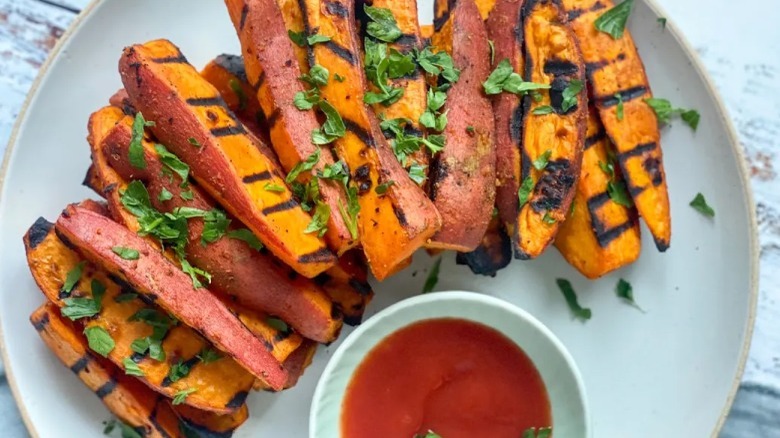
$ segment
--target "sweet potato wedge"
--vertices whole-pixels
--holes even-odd
[[[285,386],[285,390],[295,386],[307,367],[311,364],[318,345],[315,341],[305,340],[284,362],[283,365],[288,372],[289,377]],[[267,390],[266,386],[261,380],[256,380],[254,387],[255,390]]]
[[[564,221],[575,193],[579,176],[587,122],[587,99],[585,87],[585,68],[575,36],[566,23],[566,18],[557,3],[551,0],[527,0],[523,7],[523,29],[526,52],[526,80],[551,86],[549,92],[525,95],[523,101],[523,126],[522,133],[521,186],[525,188],[520,204],[513,237],[515,257],[522,259],[536,258],[552,243],[560,223]],[[551,108],[546,114],[534,114],[541,107]],[[564,97],[567,93],[573,95],[568,99]]]
[[[364,312],[366,307],[373,297],[374,293],[367,280],[368,270],[358,250],[353,250],[340,257],[338,264],[319,276],[315,280],[328,294],[333,302],[335,307],[342,316],[345,323],[351,326],[359,325],[362,321]]]
[[[460,265],[465,265],[469,267],[474,274],[495,277],[498,271],[508,266],[512,259],[512,247],[511,240],[504,228],[503,221],[497,216],[492,219],[486,232],[479,246],[474,251],[466,253],[458,253],[456,257],[456,263]]]
[[[305,35],[305,27],[300,2],[297,0],[276,0],[277,5],[283,19],[284,25],[288,32],[292,32]],[[294,43],[292,47],[299,64],[300,70],[304,74],[309,72],[309,54],[308,45],[299,45]]]
[[[430,171],[430,196],[443,219],[442,229],[433,238],[428,247],[442,249],[452,249],[464,252],[472,251],[478,246],[488,226],[495,202],[496,182],[495,125],[490,101],[483,92],[481,84],[490,73],[490,58],[487,32],[473,0],[436,0],[435,5],[435,22],[436,31],[433,36],[433,45],[451,55],[455,67],[461,71],[460,78],[447,93],[448,97],[442,111],[448,113],[449,122],[443,132],[447,142],[445,148],[433,158]]]
[[[586,64],[591,97],[598,110],[608,136],[617,149],[619,163],[631,194],[639,212],[647,224],[654,238],[657,249],[663,252],[669,247],[671,236],[671,215],[657,118],[653,110],[645,102],[652,94],[642,61],[628,30],[617,40],[595,28],[594,21],[616,4],[611,0],[563,0],[562,4],[571,19],[571,26],[577,36]],[[622,121],[618,117],[618,106],[622,100]]]
[[[259,151],[256,143],[226,105],[216,89],[210,84],[189,64],[176,46],[165,40],[157,40],[141,45],[136,45],[126,48],[119,64],[122,80],[135,107],[156,124],[151,128],[157,138],[189,166],[196,181],[225,208],[257,235],[273,254],[304,276],[313,277],[335,264],[335,258],[318,235],[304,232],[312,219],[301,207],[285,184],[281,169]],[[270,192],[263,187],[269,183],[279,186],[282,192]]]
[[[69,206],[57,220],[56,229],[61,239],[76,248],[87,259],[104,267],[107,271],[131,285],[141,295],[157,304],[183,322],[201,333],[218,348],[231,356],[245,368],[272,388],[278,390],[282,389],[288,375],[279,362],[269,351],[264,344],[215,297],[209,293],[194,288],[191,279],[174,264],[162,255],[146,241],[110,219],[77,206]],[[139,252],[138,260],[127,260],[113,251],[115,247],[131,248]]]
[[[255,91],[248,81],[242,57],[237,55],[221,54],[211,61],[201,70],[200,74],[219,91],[228,107],[238,118],[247,129],[262,140],[259,145],[263,146],[261,150],[266,156],[273,156],[275,161],[279,161],[271,148],[265,146],[270,144],[270,136],[264,113],[260,107]]]
[[[592,106],[589,112],[586,149],[583,155],[582,169],[572,212],[561,226],[555,240],[555,245],[567,261],[587,278],[594,279],[634,262],[640,256],[641,244],[640,231],[635,207],[624,207],[610,198],[607,184],[622,181],[622,177],[616,163],[610,162],[614,147],[610,142],[599,119],[597,111]],[[610,174],[605,172],[602,167],[607,165],[612,166]]]
[[[94,264],[87,262],[78,254],[63,243],[55,234],[54,225],[41,218],[26,233],[24,240],[28,263],[34,279],[45,296],[58,307],[65,307],[67,297],[91,297],[90,286],[94,280],[105,286],[99,317],[79,320],[77,325],[83,328],[102,327],[110,333],[116,345],[108,356],[109,361],[123,368],[123,361],[129,357],[137,364],[145,375],[138,378],[155,391],[172,398],[178,391],[195,387],[196,391],[187,398],[187,403],[204,410],[225,413],[234,411],[242,405],[255,377],[247,372],[229,356],[207,364],[199,362],[196,356],[209,347],[209,343],[193,330],[180,324],[171,327],[161,343],[167,360],[158,361],[144,355],[138,355],[130,348],[133,341],[153,335],[153,327],[142,321],[128,321],[133,315],[157,311],[154,307],[132,296],[133,289]],[[67,274],[83,262],[82,277],[70,294],[62,293]],[[171,368],[180,359],[191,365],[189,374],[175,382],[167,381]]]
[[[206,245],[200,244],[205,222],[202,218],[193,218],[188,221],[189,240],[185,248],[187,259],[195,266],[211,274],[210,290],[230,297],[232,302],[249,309],[275,315],[288,323],[300,334],[316,341],[326,343],[333,341],[340,331],[341,321],[333,316],[333,304],[322,289],[311,280],[301,276],[265,251],[258,251],[242,240],[224,237]],[[152,143],[142,141],[147,168],[143,169],[134,168],[128,159],[132,132],[132,119],[127,117],[115,125],[102,144],[101,152],[124,181],[137,180],[146,185],[152,207],[162,212],[171,212],[177,208],[193,208],[209,212],[217,206],[195,185],[182,188],[179,175],[166,175],[160,158]],[[171,194],[170,200],[161,201],[159,195],[165,191]],[[182,194],[187,190],[190,194],[191,200],[182,199]]]
[[[418,67],[413,73],[396,79],[389,79],[389,86],[396,88],[401,88],[405,91],[398,101],[387,106],[381,102],[371,105],[375,113],[387,120],[402,118],[410,121],[405,127],[406,131],[421,136],[424,129],[418,121],[426,109],[426,99],[427,85],[424,76]],[[363,5],[392,10],[393,15],[402,34],[396,41],[387,44],[388,49],[394,49],[403,54],[407,54],[415,49],[420,49],[424,48],[418,18],[417,0],[366,0],[358,3],[356,14],[363,20],[362,27],[362,38],[372,38],[366,34],[366,15],[361,13]],[[424,166],[423,175],[427,178],[430,154],[426,147],[422,147],[411,155],[401,164],[408,169],[415,164]],[[378,88],[373,84],[369,84],[371,92],[379,92]],[[392,141],[394,137],[385,132],[388,141]]]
[[[300,163],[319,151],[318,147],[311,142],[311,132],[320,126],[313,111],[299,111],[294,104],[295,94],[304,90],[298,79],[303,71],[293,50],[294,45],[287,35],[283,18],[274,0],[226,0],[225,2],[241,43],[248,80],[256,91],[256,96],[267,119],[270,131],[271,142],[285,170],[289,173]],[[352,218],[342,214],[347,211],[348,203],[344,189],[338,181],[319,179],[319,196],[330,211],[325,238],[330,248],[339,255],[358,244],[360,236]],[[306,184],[312,176],[318,174],[335,163],[328,145],[322,147],[319,159],[310,172],[301,172],[298,181]],[[348,222],[353,225],[351,231]]]
[[[504,92],[492,96],[492,102],[495,122],[496,144],[496,205],[500,217],[510,234],[513,232],[518,210],[518,193],[521,181],[521,159],[522,104],[520,96],[513,93]],[[507,58],[516,73],[523,75],[524,70],[522,15],[523,0],[496,0],[486,21],[489,38],[494,42],[494,54],[495,64]]]
[[[424,244],[440,227],[441,219],[433,205],[422,190],[410,179],[384,138],[375,115],[363,102],[367,83],[359,59],[361,53],[356,21],[354,3],[341,0],[306,0],[301,4],[308,35],[316,29],[320,34],[330,36],[332,40],[312,47],[312,61],[326,68],[332,77],[339,75],[345,81],[332,80],[321,88],[321,96],[340,114],[346,129],[346,134],[333,142],[339,157],[346,162],[352,174],[352,180],[357,186],[360,209],[358,221],[363,248],[372,271],[377,279],[381,280],[392,274],[413,252]]]
[[[182,429],[194,431],[202,434],[214,433],[224,437],[228,436],[249,417],[245,403],[235,413],[221,414],[200,410],[184,404],[172,405],[169,399],[156,393],[136,379],[126,374],[117,366],[96,354],[89,351],[86,339],[77,325],[61,316],[57,307],[51,303],[46,303],[31,314],[30,320],[44,342],[64,365],[80,378],[85,385],[97,395],[108,409],[122,421],[144,437],[165,438],[180,436]]]

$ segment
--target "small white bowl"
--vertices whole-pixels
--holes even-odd
[[[379,342],[392,333],[415,322],[436,318],[459,318],[481,323],[498,330],[518,345],[532,361],[540,373],[550,400],[555,438],[590,438],[591,432],[585,390],[581,375],[568,351],[549,329],[527,312],[500,299],[471,292],[454,291],[425,294],[402,301],[385,309],[369,319],[347,337],[331,358],[322,375],[316,388],[310,413],[309,438],[335,438],[340,436],[342,406],[347,387],[354,372],[366,356]]]

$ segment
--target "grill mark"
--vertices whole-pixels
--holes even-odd
[[[198,424],[189,419],[182,416],[179,423],[181,431],[184,437],[222,438],[228,438],[232,437],[234,430],[230,429],[225,431],[215,431],[203,425]]]
[[[372,182],[370,178],[370,169],[368,164],[365,164],[358,167],[355,171],[353,178],[354,181],[357,185],[359,195],[362,195],[366,193],[370,190],[372,186]]]
[[[578,18],[583,14],[586,12],[582,9],[578,8],[577,9],[573,9],[568,11],[567,14],[567,20],[570,21],[576,20]]]
[[[336,320],[344,318],[343,317],[344,313],[341,305],[339,305],[334,303],[331,307],[330,315],[332,319]]]
[[[116,382],[113,378],[109,378],[109,380],[95,391],[96,396],[102,400],[104,398],[112,392],[116,387]]]
[[[343,122],[347,131],[349,131],[359,138],[361,142],[368,146],[372,148],[376,147],[376,145],[373,136],[367,131],[353,121],[347,118],[343,118]]]
[[[644,86],[637,86],[622,90],[621,90],[610,96],[598,96],[595,100],[600,108],[608,108],[616,106],[621,101],[614,96],[618,94],[622,97],[622,102],[625,103],[643,96],[647,93],[648,89]]]
[[[41,317],[41,318],[32,322],[32,324],[36,330],[36,331],[41,332],[45,329],[49,322],[50,321],[48,313],[44,313]]]
[[[149,416],[150,423],[154,426],[156,431],[160,433],[164,438],[171,438],[170,436],[164,429],[160,424],[157,418],[157,410],[161,403],[155,403],[154,409],[152,411]],[[142,432],[140,436],[145,436]]]
[[[522,104],[518,104],[513,111],[509,129],[510,137],[515,143],[519,147],[519,143],[522,137],[523,117],[523,109]]]
[[[354,278],[350,278],[348,282],[349,286],[358,292],[362,296],[369,296],[372,292],[371,285],[366,282],[360,281]]]
[[[41,243],[42,243],[49,234],[54,226],[54,224],[48,221],[44,217],[39,217],[27,232],[28,244],[31,249],[35,249]]]
[[[612,242],[618,238],[624,233],[633,227],[634,223],[630,219],[623,223],[615,227],[609,229],[605,229],[603,224],[596,216],[592,216],[592,225],[596,231],[595,236],[599,245],[603,248],[605,248]],[[600,231],[597,227],[601,227]]]
[[[302,255],[298,258],[298,262],[307,264],[310,263],[316,263],[331,262],[334,258],[332,253],[326,248],[322,248],[312,252]]]
[[[650,156],[643,161],[642,165],[645,170],[651,177],[652,184],[655,186],[658,186],[662,184],[664,180],[663,175],[661,168],[661,162],[659,158],[652,156]]]
[[[281,110],[277,107],[267,118],[267,124],[268,122],[269,129],[274,129],[273,128],[279,119],[281,114]]]
[[[189,98],[185,100],[188,105],[199,107],[207,107],[211,106],[226,107],[226,104],[221,96],[216,96],[212,97]]]
[[[306,4],[306,0],[298,0],[298,6],[301,11],[302,19],[305,35],[312,35],[312,30],[308,18],[309,13]],[[314,56],[313,47],[307,44],[306,47],[307,55],[307,59],[310,66],[316,65],[316,60]]]
[[[587,201],[588,208],[594,218],[597,212],[596,211],[607,203],[610,199],[608,192],[603,192],[589,198]]]
[[[241,56],[230,54],[220,54],[213,62],[231,74],[246,82],[249,82],[247,76],[244,64],[243,57]]]
[[[131,355],[130,359],[134,362],[137,363],[143,362],[142,361],[145,359],[146,355],[141,353],[135,352]]]
[[[336,1],[324,0],[325,9],[328,14],[337,16],[343,18],[349,18],[349,10],[345,6],[340,3]]]
[[[241,10],[240,20],[239,25],[239,31],[243,31],[243,30],[245,26],[249,10],[249,7],[247,3],[244,3]]]
[[[534,201],[531,202],[531,206],[535,212],[541,213],[561,208],[565,198],[575,183],[576,176],[569,160],[562,157],[561,159],[550,161],[542,174],[536,184],[533,195]]]
[[[276,213],[285,211],[290,210],[299,206],[298,202],[294,199],[291,198],[290,200],[286,201],[267,207],[262,210],[262,214],[267,216]]]
[[[182,365],[188,367],[189,371],[187,375],[191,374],[194,367],[201,362],[197,355],[183,362]],[[161,387],[166,387],[170,386],[174,382],[170,380],[169,376],[166,376],[161,383]],[[185,376],[181,378],[186,378],[186,376]]]
[[[231,126],[212,128],[210,131],[211,134],[216,137],[224,137],[229,136],[246,134],[246,131],[243,125],[235,125]]]
[[[248,395],[248,391],[241,391],[236,393],[233,397],[225,406],[226,408],[231,409],[235,409],[241,407],[245,402]]]
[[[404,211],[398,206],[394,203],[393,202],[392,207],[393,211],[400,225],[404,228],[408,227],[408,222],[405,215]]]
[[[609,62],[605,60],[601,60],[601,61],[586,63],[585,66],[585,71],[589,78],[597,71],[609,65]]]
[[[81,357],[75,362],[69,368],[73,373],[78,375],[79,373],[85,369],[89,362],[89,356],[85,355]]]
[[[262,70],[255,83],[255,84],[251,86],[257,91],[262,87],[265,82],[266,78],[266,75],[264,70]],[[250,82],[247,79],[246,82]]]
[[[549,74],[556,76],[561,76],[574,75],[579,72],[577,65],[567,60],[553,58],[546,61],[543,67],[544,73]]]
[[[657,144],[654,142],[636,145],[636,147],[628,151],[618,153],[618,160],[623,163],[631,158],[640,157],[648,152],[653,152],[657,148]]]
[[[444,180],[449,174],[449,169],[446,163],[441,161],[440,154],[433,158],[429,168],[430,194],[430,198],[433,202],[437,199],[439,182]]]
[[[176,55],[169,56],[165,57],[156,58],[152,58],[151,61],[158,64],[173,64],[188,63],[187,58],[183,55],[181,51],[177,49]]]
[[[288,338],[292,333],[292,331],[288,330],[284,330],[286,331],[278,331],[274,336],[273,341],[277,343],[281,342]]]
[[[265,171],[248,175],[242,178],[242,182],[245,184],[250,184],[261,181],[267,180],[272,178],[272,174],[267,170]]]
[[[324,43],[324,46],[328,48],[333,53],[347,62],[351,65],[355,66],[356,62],[354,54],[348,49],[340,45],[334,41],[331,40]]]
[[[606,131],[602,126],[597,133],[593,135],[586,138],[584,148],[586,150],[593,146],[597,143],[605,139],[606,137]]]
[[[419,41],[417,34],[403,34],[392,44],[394,44],[405,49],[411,49],[417,46]]]

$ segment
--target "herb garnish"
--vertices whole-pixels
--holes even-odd
[[[523,432],[522,438],[549,438],[552,433],[552,427],[532,428],[534,427],[527,429]]]
[[[189,137],[188,140],[189,143],[194,146],[198,148],[200,148],[202,145],[193,137]]]
[[[510,63],[509,59],[503,59],[483,83],[483,87],[486,94],[491,95],[499,94],[504,91],[520,95],[522,95],[534,90],[545,89],[549,89],[551,85],[524,81],[522,77],[516,73]]]
[[[442,260],[440,256],[435,262],[432,267],[428,275],[424,284],[422,292],[423,294],[427,293],[432,292],[438,282],[438,277]]]
[[[172,365],[169,371],[168,378],[171,382],[175,382],[187,376],[190,372],[190,368],[181,358],[178,362]]]
[[[215,362],[223,357],[218,352],[211,348],[205,347],[197,356],[203,364],[207,364]]]
[[[633,0],[626,0],[607,11],[594,21],[594,26],[600,31],[609,34],[614,39],[619,39],[623,36],[627,22],[633,6]]]
[[[311,67],[308,73],[303,75],[299,77],[300,80],[308,84],[313,87],[318,87],[327,85],[329,77],[329,71],[324,67],[320,65],[316,64]]]
[[[322,35],[315,33],[315,34],[308,36],[306,40],[309,46],[312,46],[316,44],[331,41],[332,38],[330,36]]]
[[[399,38],[402,34],[390,9],[374,7],[364,5],[364,13],[372,20],[367,23],[366,30],[367,34],[378,40],[386,42],[393,42]]]
[[[607,192],[611,200],[620,205],[629,208],[633,206],[633,202],[627,189],[626,182],[618,179],[615,171],[614,156],[609,156],[609,161],[605,162],[599,161],[599,166],[609,178],[607,185]]]
[[[672,116],[679,114],[682,120],[694,131],[696,131],[698,127],[700,119],[700,115],[697,111],[693,109],[673,108],[669,100],[660,98],[650,98],[644,100],[654,111],[660,123],[667,124],[671,121]]]
[[[523,181],[521,185],[518,190],[519,207],[523,207],[528,201],[534,188],[535,183],[532,177],[528,175]]]
[[[161,202],[164,202],[172,199],[173,198],[173,194],[168,190],[164,187],[163,187],[158,196],[158,200]]]
[[[440,435],[429,429],[426,433],[422,434],[417,434],[413,437],[415,438],[442,438]]]
[[[542,218],[542,222],[546,224],[547,225],[553,225],[557,222],[555,218],[551,216],[549,212],[545,212],[545,213]]]
[[[319,102],[319,108],[325,116],[326,120],[322,127],[314,130],[311,134],[312,142],[317,145],[328,144],[335,140],[344,136],[346,132],[346,128],[342,119],[338,112],[331,104],[324,100]]]
[[[177,174],[182,181],[179,187],[187,187],[190,168],[187,164],[182,161],[174,154],[170,152],[162,144],[156,144],[155,149],[159,156],[160,160],[167,169]]]
[[[433,88],[428,90],[427,97],[427,107],[424,113],[420,116],[419,123],[423,126],[437,132],[442,132],[448,123],[447,112],[441,113],[440,111],[446,101],[447,97],[446,93]]]
[[[61,309],[61,315],[75,321],[81,318],[91,317],[99,313],[102,307],[102,300],[106,289],[104,285],[94,278],[91,283],[91,297],[67,298],[63,300],[64,305]]]
[[[291,41],[300,47],[305,47],[307,43],[306,36],[304,31],[298,32],[293,31],[288,29],[287,34]]]
[[[549,162],[549,159],[552,153],[552,150],[548,149],[532,162],[534,168],[541,171],[546,168]]]
[[[573,315],[577,318],[583,320],[589,320],[593,314],[590,309],[581,307],[578,301],[577,296],[570,282],[565,279],[559,278],[555,280],[557,285],[563,294],[568,305]]]
[[[552,106],[548,105],[544,105],[536,108],[531,112],[535,115],[545,115],[550,114],[555,111],[554,110]]]
[[[285,181],[289,184],[293,183],[298,177],[301,173],[312,170],[320,160],[321,151],[318,147],[316,150],[306,158],[294,166],[292,170],[288,174]]]
[[[377,185],[375,189],[376,194],[380,195],[384,195],[389,189],[389,188],[395,184],[395,183],[396,182],[391,180],[381,184]]]
[[[330,218],[330,206],[322,202],[317,202],[314,215],[303,233],[317,233],[319,237],[323,237],[327,232],[328,229],[327,224]]]
[[[408,169],[409,176],[417,185],[421,185],[426,181],[425,169],[428,167],[415,162]]]
[[[583,81],[576,79],[572,79],[562,93],[563,100],[562,98],[561,108],[564,113],[568,111],[572,108],[576,106],[578,102],[577,97],[582,91],[584,89],[584,85]]]
[[[197,388],[189,388],[187,389],[181,390],[177,392],[174,396],[172,401],[172,405],[177,405],[181,404],[186,400],[187,396],[195,392],[196,392]]]
[[[137,363],[130,358],[123,358],[123,365],[126,375],[137,376],[142,377],[146,375],[140,368]]]
[[[394,49],[389,49],[389,57],[387,45],[383,43],[374,41],[370,38],[365,38],[365,49],[364,68],[367,80],[377,87],[378,92],[368,91],[364,94],[364,103],[369,104],[381,103],[385,106],[389,106],[401,99],[404,94],[404,89],[400,87],[395,87],[387,83],[392,79],[396,79],[413,72],[416,68],[411,54],[403,54]]]
[[[115,343],[111,336],[103,327],[97,326],[92,326],[85,328],[83,332],[88,341],[89,348],[104,357],[106,357],[115,347]]]
[[[659,17],[657,20],[658,24],[661,26],[662,30],[665,30],[667,22],[667,18],[663,17]]]
[[[228,84],[231,89],[236,95],[239,101],[239,110],[246,110],[248,100],[244,90],[238,80],[231,78],[228,82]]]
[[[278,184],[271,183],[267,183],[263,186],[266,191],[277,193],[283,193],[287,190],[282,186]]]
[[[265,321],[269,326],[278,331],[285,333],[289,331],[289,327],[287,323],[280,319],[275,317],[267,317]]]
[[[69,295],[75,286],[81,278],[83,271],[83,269],[86,263],[85,261],[81,261],[75,266],[67,273],[66,278],[59,292],[63,295]]]
[[[180,192],[180,198],[183,200],[188,201],[192,201],[194,198],[194,194],[192,190],[186,190],[188,191],[184,191]]]
[[[703,215],[712,218],[715,216],[715,212],[713,208],[707,204],[706,200],[703,194],[697,193],[694,199],[690,202],[690,206]]]
[[[112,247],[112,251],[116,254],[121,258],[125,260],[139,260],[140,254],[137,250],[130,248],[119,246]]]
[[[638,306],[634,299],[632,285],[627,281],[620,277],[615,289],[617,296],[638,309],[643,312],[645,311],[642,308]]]
[[[106,423],[103,433],[107,435],[111,434],[115,428],[118,423],[121,436],[121,438],[144,438],[137,430],[121,421],[118,421],[113,419]]]
[[[617,100],[618,102],[616,108],[616,116],[618,121],[622,121],[624,117],[624,102],[621,94],[617,92],[614,96]]]
[[[227,236],[230,238],[243,241],[249,245],[252,248],[259,251],[263,248],[263,245],[257,237],[249,229],[243,228],[242,229],[232,230],[227,232]]]
[[[145,169],[147,165],[144,156],[144,150],[142,142],[144,137],[144,127],[155,126],[155,122],[145,120],[141,112],[137,112],[132,125],[131,138],[128,151],[129,162],[134,167],[140,169]]]

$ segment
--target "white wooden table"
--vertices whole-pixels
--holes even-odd
[[[754,0],[749,7],[738,7],[730,0],[656,0],[666,9],[668,18],[676,23],[698,51],[724,99],[737,128],[748,159],[756,198],[761,244],[761,270],[759,308],[751,352],[740,391],[722,436],[738,438],[753,437],[780,437],[780,189],[778,173],[780,166],[780,25],[780,10],[774,0]],[[47,55],[70,22],[90,0],[0,0],[0,156],[3,151],[14,122],[30,86]],[[20,437],[26,434],[0,366],[0,437]]]

